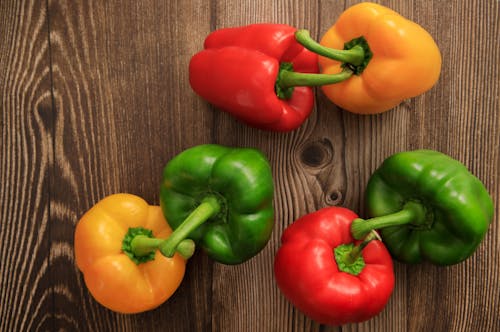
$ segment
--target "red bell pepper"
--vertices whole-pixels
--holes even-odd
[[[282,236],[282,245],[276,254],[274,268],[276,281],[281,291],[288,300],[307,316],[320,323],[330,325],[339,325],[367,320],[378,314],[385,306],[394,288],[394,276],[391,256],[383,244],[375,238],[376,233],[372,233],[362,242],[355,242],[350,231],[352,221],[358,217],[355,213],[347,209],[339,207],[325,208],[300,218],[287,228]]]
[[[230,113],[240,120],[254,127],[262,129],[278,131],[290,131],[300,126],[311,113],[314,102],[312,87],[297,87],[284,90],[277,83],[281,65],[299,72],[310,73],[318,72],[318,58],[316,54],[309,51],[297,42],[294,35],[296,29],[290,26],[281,24],[254,24],[250,26],[221,29],[213,32],[206,38],[203,50],[192,57],[189,67],[190,84],[195,92],[208,101],[223,110]]]

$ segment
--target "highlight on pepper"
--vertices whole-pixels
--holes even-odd
[[[74,241],[76,265],[83,273],[85,284],[96,301],[111,310],[122,313],[138,313],[156,308],[170,298],[180,285],[184,277],[186,260],[193,253],[194,247],[189,245],[180,248],[168,257],[159,252],[158,247],[167,242],[172,231],[164,218],[160,206],[152,206],[138,196],[122,193],[108,196],[100,201],[82,216],[76,227]]]

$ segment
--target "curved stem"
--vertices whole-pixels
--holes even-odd
[[[182,223],[166,240],[161,243],[159,249],[162,254],[168,257],[173,257],[177,247],[191,232],[210,218],[219,213],[220,209],[219,201],[214,196],[207,196],[202,202]]]
[[[348,63],[357,66],[362,64],[365,58],[365,53],[363,47],[359,46],[354,46],[353,48],[346,50],[341,50],[329,48],[322,45],[318,43],[312,39],[308,30],[298,30],[295,34],[297,41],[301,44],[307,49],[319,55],[326,57],[330,59],[339,61],[343,63]]]
[[[353,71],[349,69],[345,69],[341,72],[333,75],[325,74],[301,73],[288,70],[282,70],[279,75],[278,84],[283,88],[287,88],[297,86],[319,86],[337,83],[341,82],[349,78],[353,75]]]
[[[425,223],[426,211],[424,207],[419,203],[410,201],[405,204],[402,210],[395,213],[365,220],[360,218],[353,220],[351,227],[351,232],[354,238],[359,239],[363,238],[366,234],[372,230],[393,226],[408,224],[419,225]]]
[[[366,236],[362,243],[355,245],[352,243],[344,244],[337,246],[334,250],[334,255],[339,271],[345,272],[355,276],[359,275],[365,266],[365,262],[362,256],[362,251],[370,241],[380,238],[376,232],[372,231],[371,233]]]
[[[348,260],[352,262],[355,262],[361,255],[363,249],[373,240],[382,240],[376,231],[370,231],[363,240],[363,241],[354,247],[353,248],[349,254],[349,256]]]
[[[373,55],[365,38],[361,36],[345,43],[344,50],[339,50],[326,47],[313,40],[307,30],[298,30],[295,34],[296,40],[307,49],[317,54],[342,62],[341,66],[343,69],[340,73],[331,75],[327,74],[304,73],[294,72],[293,63],[281,62],[278,76],[275,83],[275,89],[277,96],[281,99],[290,99],[293,94],[294,86],[320,86],[338,83],[347,80],[353,75],[360,75],[367,66]]]
[[[130,243],[131,250],[133,254],[139,257],[149,255],[154,250],[159,249],[162,254],[167,257],[173,257],[176,251],[186,259],[192,256],[194,252],[195,245],[193,240],[186,238],[191,232],[220,211],[220,205],[217,199],[212,196],[207,196],[202,202],[170,236],[166,239],[159,239],[150,237],[143,235],[138,235],[133,238]]]
[[[141,257],[146,256],[151,254],[151,252],[157,250],[166,240],[163,239],[153,238],[143,235],[136,235],[132,240],[130,244],[132,253],[136,256]],[[194,254],[195,245],[193,241],[189,239],[185,239],[179,243],[175,251],[179,253],[183,258],[188,259]]]

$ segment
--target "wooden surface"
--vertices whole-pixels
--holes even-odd
[[[213,29],[259,22],[279,22],[309,29],[317,39],[353,1],[251,0],[234,2],[227,0],[193,1],[1,0],[0,5],[0,284],[0,331],[464,331],[500,331],[500,232],[497,213],[482,245],[469,260],[446,269],[426,264],[411,266],[395,262],[396,288],[384,312],[368,322],[337,327],[321,326],[302,315],[281,296],[273,279],[272,264],[282,231],[298,217],[327,205],[342,205],[364,214],[363,190],[372,171],[391,153],[423,147],[440,150],[463,162],[488,187],[497,207],[500,202],[499,2],[495,0],[451,1],[381,1],[431,32],[443,54],[443,66],[440,81],[430,92],[405,102],[391,112],[376,116],[359,116],[339,110],[318,92],[315,111],[299,130],[284,135],[252,129],[219,112],[191,92],[188,80],[189,57],[201,49],[204,37]],[[90,296],[73,261],[73,232],[79,217],[101,198],[116,192],[130,192],[144,197],[149,203],[157,203],[160,172],[168,160],[187,147],[204,143],[258,147],[271,159],[275,181],[276,221],[273,236],[263,253],[239,267],[216,264],[199,251],[189,262],[185,278],[175,295],[158,309],[139,315],[118,315],[97,304]]]

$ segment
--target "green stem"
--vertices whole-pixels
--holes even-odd
[[[130,253],[136,257],[142,257],[150,255],[158,248],[162,254],[167,257],[173,257],[176,251],[186,259],[193,255],[195,246],[194,241],[187,239],[188,235],[195,229],[205,222],[220,211],[220,205],[216,197],[211,196],[207,196],[201,203],[171,235],[166,239],[159,239],[142,235],[136,235],[130,242]]]
[[[359,239],[363,238],[367,233],[373,230],[393,226],[412,224],[418,227],[426,223],[426,209],[421,203],[410,201],[404,205],[403,209],[395,213],[383,216],[381,216],[365,220],[360,218],[354,220],[351,226],[351,232],[354,238]]]
[[[362,256],[362,251],[370,241],[377,239],[380,240],[380,238],[376,232],[373,231],[364,238],[363,242],[355,246],[354,243],[343,244],[338,246],[334,249],[334,255],[339,271],[345,272],[355,276],[359,275],[366,265],[364,260]]]
[[[362,64],[365,58],[365,52],[362,46],[357,45],[350,49],[345,50],[341,50],[329,48],[322,45],[313,40],[310,35],[309,31],[305,30],[298,30],[295,34],[297,41],[301,44],[307,49],[317,54],[328,58],[334,60],[344,63],[348,63],[353,65],[358,66]]]
[[[144,256],[149,255],[152,251],[156,250],[163,240],[164,239],[151,238],[145,235],[137,235],[132,239],[131,244],[131,249],[133,253],[137,256]]]
[[[343,69],[340,73],[334,74],[323,74],[294,72],[293,63],[282,62],[275,85],[276,95],[281,99],[290,99],[296,86],[320,86],[338,83],[347,80],[353,75],[360,75],[367,66],[373,55],[365,38],[361,36],[350,41],[344,44],[343,50],[329,48],[322,45],[313,40],[307,30],[298,30],[295,34],[296,40],[307,49],[315,53],[334,60],[342,62],[341,67]]]
[[[288,70],[282,70],[279,75],[279,85],[283,88],[287,88],[297,86],[319,86],[337,83],[341,82],[349,78],[353,75],[353,71],[349,69],[344,69],[343,71],[337,74],[331,74],[333,75],[325,74],[301,73]]]
[[[378,235],[376,231],[371,231],[363,240],[362,242],[355,246],[353,248],[350,252],[347,259],[348,262],[353,263],[360,257],[363,249],[373,240],[381,240],[380,236]]]
[[[191,232],[220,211],[221,207],[216,197],[208,196],[202,202],[166,240],[160,244],[159,248],[162,254],[168,257],[172,257],[174,254],[178,246]]]

